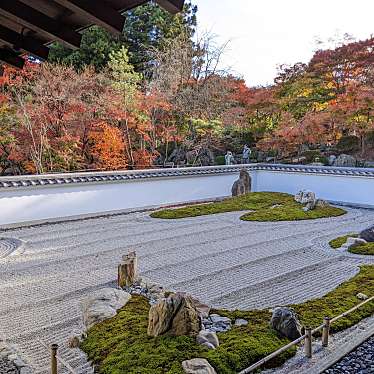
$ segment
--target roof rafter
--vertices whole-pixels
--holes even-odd
[[[29,36],[24,36],[20,34],[1,25],[0,26],[0,40],[10,44],[16,49],[21,49],[31,54],[44,60],[48,59],[49,48],[42,44],[40,42]]]
[[[79,13],[83,15],[91,22],[105,28],[112,33],[117,34],[121,34],[123,30],[125,22],[125,18],[117,11],[109,6],[105,1],[79,0],[55,0],[55,2],[74,12]]]
[[[17,0],[1,0],[0,5],[0,12],[16,20],[30,29],[46,34],[53,39],[58,40],[74,48],[79,48],[80,46],[82,35],[65,25],[61,22],[49,17],[35,9]]]
[[[184,0],[156,0],[157,3],[166,10],[173,14],[175,14],[183,10],[184,2]]]

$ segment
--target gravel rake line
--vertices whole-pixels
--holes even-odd
[[[306,253],[305,256],[294,256],[299,254],[297,249],[282,255],[277,255],[266,258],[253,261],[249,261],[243,264],[222,269],[219,271],[203,275],[179,282],[170,283],[167,287],[180,291],[185,291],[210,302],[213,299],[236,291],[241,284],[249,285],[258,283],[265,279],[268,280],[283,275],[306,269],[317,264],[328,261],[340,261],[339,257],[325,259],[322,261],[318,254],[311,252]],[[218,296],[217,292],[222,292]]]
[[[241,288],[236,291],[225,294],[211,300],[210,303],[215,307],[231,309],[231,310],[240,308],[244,310],[259,309],[281,305],[286,305],[303,302],[311,299],[320,297],[324,295],[347,279],[347,276],[353,276],[358,273],[359,269],[352,268],[349,263],[345,263],[340,259],[335,259],[333,262],[327,261],[312,265],[308,267],[297,269],[273,278],[269,278],[257,283]],[[333,280],[331,274],[335,274]]]

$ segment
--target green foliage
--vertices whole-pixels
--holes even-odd
[[[98,72],[105,68],[110,58],[111,52],[120,50],[123,46],[130,50],[130,63],[135,66],[137,72],[143,72],[152,55],[151,50],[154,48],[159,49],[167,39],[173,38],[185,31],[192,35],[196,25],[196,16],[197,8],[189,3],[186,4],[183,12],[175,16],[164,10],[156,4],[152,2],[138,7],[125,13],[126,20],[122,36],[118,38],[98,26],[93,26],[87,29],[83,33],[81,47],[76,50],[72,50],[63,46],[59,43],[54,43],[49,54],[49,61],[54,62],[72,65],[79,71],[88,65],[93,65]]]
[[[215,164],[218,165],[225,165],[225,156],[221,155],[219,157],[218,155],[215,159]]]
[[[345,244],[349,236],[350,237],[358,237],[358,235],[356,234],[349,234],[347,235],[338,237],[334,239],[329,242],[330,247],[334,249],[340,248],[343,244]]]
[[[337,150],[342,153],[354,153],[360,150],[360,140],[358,137],[354,136],[343,136],[339,141],[336,146]]]
[[[52,44],[48,58],[50,62],[61,63],[74,66],[78,70],[82,70],[86,66],[90,65],[95,67],[96,71],[102,70],[107,64],[109,60],[109,56],[111,52],[119,50],[124,43],[117,39],[105,30],[97,26],[92,26],[83,32],[81,47],[75,50],[70,49],[57,42]]]
[[[360,245],[349,249],[349,252],[356,254],[365,255],[374,255],[374,243],[370,242],[369,243],[363,244]]]
[[[342,215],[346,213],[343,209],[332,207],[318,207],[313,210],[306,212],[302,211],[302,206],[294,201],[293,196],[284,193],[268,192],[254,192],[248,194],[223,200],[223,201],[206,204],[188,206],[176,209],[169,209],[157,211],[151,214],[151,217],[156,218],[172,219],[198,216],[228,212],[249,210],[253,212],[242,215],[241,219],[247,221],[288,221],[312,219]]]
[[[351,253],[363,255],[374,255],[374,243],[367,243],[365,244],[361,244],[348,250]],[[340,248],[343,244],[345,244],[349,236],[350,237],[358,237],[358,234],[350,234],[348,235],[342,236],[332,240],[329,243],[330,247],[334,249]]]
[[[147,336],[147,328],[149,304],[145,298],[138,296],[133,296],[127,305],[113,318],[97,325],[90,329],[81,347],[88,355],[89,359],[98,365],[100,374],[120,374],[124,373],[139,374],[182,374],[181,361],[197,357],[207,358],[219,374],[235,374],[288,343],[287,339],[281,338],[269,326],[271,313],[266,310],[235,311],[219,310],[212,311],[229,318],[233,321],[237,318],[243,318],[249,321],[248,325],[233,328],[227,332],[218,334],[221,345],[215,350],[210,351],[196,344],[195,340],[190,337],[173,337],[165,336],[153,338]],[[316,327],[321,324],[325,316],[335,317],[358,304],[357,293],[362,292],[369,296],[374,295],[374,266],[362,266],[360,273],[321,298],[312,300],[296,305],[292,305],[304,326]],[[370,302],[356,311],[332,324],[331,331],[336,332],[347,328],[374,313],[374,302]],[[294,347],[269,363],[271,367],[278,366],[295,353]]]

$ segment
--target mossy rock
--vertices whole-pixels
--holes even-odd
[[[226,199],[222,201],[205,204],[190,205],[185,207],[174,209],[166,209],[154,212],[150,216],[154,218],[171,219],[176,219],[229,212],[240,211],[252,211],[241,216],[241,220],[248,221],[260,221],[264,222],[273,221],[287,221],[304,220],[322,218],[339,216],[347,213],[343,209],[331,206],[323,207],[319,207],[306,212],[302,210],[303,206],[295,202],[293,196],[285,193],[271,192],[253,192],[248,194]]]
[[[175,337],[165,336],[153,338],[147,336],[148,313],[150,307],[147,300],[140,296],[133,296],[126,306],[122,308],[116,316],[91,328],[81,346],[96,366],[101,374],[182,374],[181,361],[197,357],[206,358],[219,374],[233,374],[242,370],[288,343],[287,339],[279,337],[269,326],[271,314],[268,310],[237,311],[217,310],[212,311],[229,318],[233,321],[239,317],[250,321],[248,325],[233,328],[226,332],[218,334],[220,342],[218,349],[210,351],[197,344],[192,337]],[[297,313],[304,326],[316,327],[321,324],[325,316],[336,316],[346,311],[359,303],[356,294],[363,293],[370,297],[374,295],[374,266],[362,266],[358,274],[321,298],[308,301],[304,303],[291,306]],[[333,324],[331,328],[332,332],[342,331],[374,313],[374,302],[368,302],[364,306]],[[295,346],[272,361],[269,366],[278,366],[295,353]]]
[[[374,243],[369,242],[365,244],[361,244],[348,250],[350,253],[362,255],[374,255]],[[351,237],[358,237],[358,234],[348,234],[350,235],[341,236],[337,238],[330,241],[329,244],[331,248],[335,249],[339,248],[346,243],[348,238]]]

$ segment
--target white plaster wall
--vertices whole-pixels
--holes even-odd
[[[368,178],[357,176],[346,176],[299,173],[291,173],[280,171],[275,172],[263,170],[257,170],[257,176],[256,191],[271,191],[284,192],[294,194],[303,189],[307,189],[316,193],[317,197],[331,201],[344,203],[348,204],[365,206],[374,208],[374,178]]]
[[[96,184],[78,184],[74,186],[65,185],[44,187],[22,188],[0,192],[0,225],[6,225],[15,223],[36,221],[109,212],[145,207],[166,205],[221,197],[230,195],[233,182],[237,177],[237,173],[230,174],[174,177],[170,178],[152,178],[143,180],[116,182],[111,182]]]

